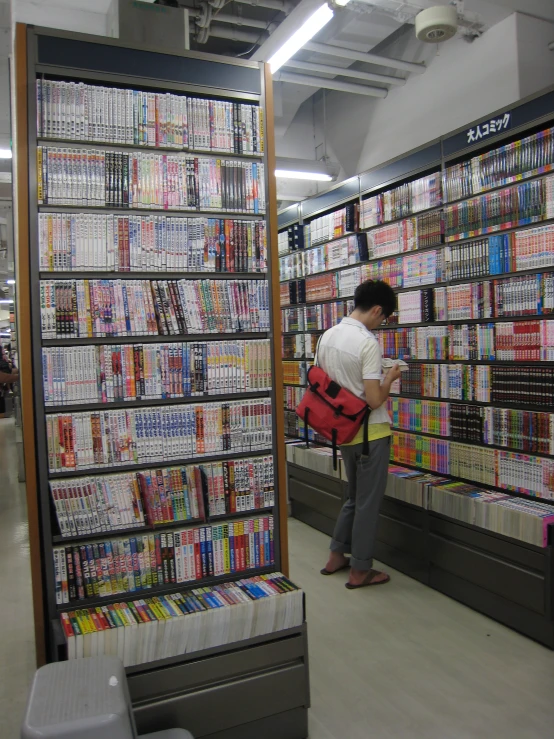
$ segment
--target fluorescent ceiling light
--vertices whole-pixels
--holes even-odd
[[[0,304],[13,304],[13,299],[0,299]]]
[[[339,6],[345,6],[348,4],[349,0],[334,0],[335,4]]]
[[[12,157],[12,153],[11,149],[0,149],[0,159],[11,159]]]
[[[326,2],[316,10],[302,25],[280,48],[269,60],[271,72],[273,74],[327,24],[333,16],[333,11]]]
[[[329,181],[333,179],[331,175],[323,173],[311,172],[291,171],[287,170],[277,169],[275,172],[275,176],[279,178],[284,178],[306,180]]]
[[[16,281],[13,279],[9,279],[6,281],[8,285],[12,285],[16,284]]]

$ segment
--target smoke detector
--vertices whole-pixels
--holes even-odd
[[[417,14],[415,20],[415,29],[417,38],[421,41],[429,43],[440,43],[450,39],[454,36],[457,30],[457,12],[455,7],[451,5],[429,7]]]

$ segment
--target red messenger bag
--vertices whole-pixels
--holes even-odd
[[[308,432],[308,426],[312,427],[316,432],[332,442],[334,470],[337,468],[337,446],[351,441],[355,437],[363,422],[364,426],[364,443],[363,454],[369,454],[367,427],[369,418],[370,409],[366,402],[332,380],[320,366],[312,365],[307,374],[308,387],[300,403],[296,409],[296,413],[305,423],[305,443],[309,447]]]

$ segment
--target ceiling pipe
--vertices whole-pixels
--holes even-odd
[[[269,35],[266,31],[249,31],[233,28],[220,27],[214,24],[217,19],[217,15],[210,28],[209,34],[211,37],[220,38],[254,44],[262,43]]]
[[[214,22],[222,23],[240,26],[246,26],[266,30],[271,33],[277,26],[276,22],[269,25],[267,21],[232,15],[231,14],[217,13],[213,18]]]
[[[286,72],[278,72],[273,75],[273,80],[296,84],[304,85],[316,88],[323,88],[375,97],[385,98],[388,92],[387,89],[363,85],[359,85],[318,77],[297,74]]]
[[[423,74],[426,70],[426,66],[422,63],[416,63],[395,59],[385,57],[381,55],[355,51],[332,45],[319,43],[310,41],[303,46],[304,50],[322,54],[331,55],[354,60],[411,72]]]
[[[286,14],[290,12],[293,6],[283,0],[233,0],[236,2],[254,6],[262,7],[280,11]]]
[[[349,68],[344,68],[323,64],[318,64],[290,59],[282,66],[308,71],[329,74],[336,76],[344,76],[351,77],[368,81],[379,82],[386,84],[397,85],[404,85],[406,80],[402,78],[386,75],[361,71]]]

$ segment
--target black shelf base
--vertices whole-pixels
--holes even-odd
[[[554,545],[541,548],[454,520],[433,512],[385,496],[381,509],[376,552],[376,559],[554,650]],[[292,516],[330,536],[346,493],[346,483],[338,479],[288,463],[288,485]]]
[[[187,729],[198,739],[305,739],[308,735],[308,710],[310,703],[308,669],[307,627],[305,623],[300,627],[176,658],[167,664],[157,663],[127,669],[130,694],[139,735],[164,729],[179,728]]]

